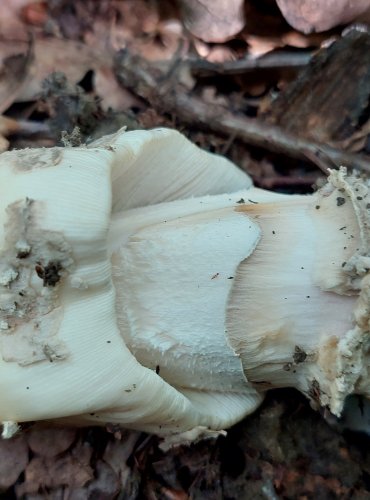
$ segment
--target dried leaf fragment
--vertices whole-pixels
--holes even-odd
[[[63,428],[59,429],[51,428],[41,428],[33,427],[27,435],[27,441],[30,448],[33,452],[44,457],[54,457],[66,451],[72,444],[76,437],[76,431],[73,429]]]
[[[243,7],[245,3],[241,0],[182,0],[180,3],[183,16],[183,21],[187,29],[195,36],[207,42],[224,42],[232,37],[244,28],[245,21]]]
[[[1,50],[0,61],[0,113],[4,112],[22,92],[29,76],[31,66],[34,60],[34,45],[31,40],[28,44],[27,50],[22,53],[21,46],[23,49],[24,43],[18,43],[14,44],[14,41],[3,41],[0,46]]]
[[[19,476],[24,470],[28,462],[28,449],[25,437],[26,436],[22,435],[8,440],[1,439],[0,442],[0,490],[6,490],[17,480]]]
[[[277,3],[283,15],[290,25],[296,29],[305,33],[310,33],[316,31],[325,31],[335,26],[351,22],[358,18],[370,9],[370,0],[358,0],[355,2],[351,0],[303,0],[299,1],[293,0],[277,0]]]
[[[85,443],[79,443],[71,452],[56,459],[53,457],[46,458],[37,456],[32,459],[26,469],[25,474],[25,482],[16,487],[18,497],[28,494],[37,493],[40,487],[55,488],[62,486],[68,486],[72,488],[80,488],[93,479],[93,471],[90,465],[90,461],[92,453],[92,448]]]

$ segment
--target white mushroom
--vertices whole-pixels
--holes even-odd
[[[368,394],[368,268],[368,186],[362,179],[347,175],[345,169],[331,174],[327,187],[311,196],[285,196],[253,188],[250,179],[224,158],[200,150],[175,131],[160,129],[151,131],[119,132],[84,147],[14,151],[0,155],[0,312],[0,417],[8,434],[17,422],[46,419],[78,423],[114,423],[159,434],[188,433],[192,438],[200,433],[223,430],[253,411],[261,402],[266,388],[289,386],[300,388],[315,404],[324,405],[339,416],[346,396],[352,393]]]

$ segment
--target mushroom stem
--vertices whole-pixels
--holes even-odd
[[[0,353],[0,419],[6,423],[6,436],[21,421],[49,419],[79,423],[115,423],[128,427],[164,435],[190,432],[190,438],[227,428],[254,410],[260,403],[267,388],[293,386],[304,392],[314,405],[325,406],[339,416],[346,396],[353,393],[370,396],[368,385],[370,235],[368,182],[341,169],[331,173],[327,186],[310,196],[281,195],[252,187],[250,179],[227,160],[200,150],[175,131],[161,130],[118,133],[84,147],[9,152],[0,156]]]
[[[338,416],[341,412],[345,397],[352,392],[368,393],[365,340],[368,336],[367,325],[357,320],[367,299],[363,287],[366,280],[366,237],[363,233],[362,220],[366,216],[367,188],[361,179],[348,175],[343,169],[332,173],[327,186],[311,196],[287,196],[270,193],[254,188],[237,193],[164,204],[151,207],[150,213],[145,208],[116,215],[111,225],[110,242],[113,276],[116,286],[119,324],[126,343],[140,363],[153,369],[160,365],[162,378],[180,390],[209,390],[217,387],[227,390],[237,387],[237,381],[226,371],[233,365],[226,355],[228,345],[241,361],[248,385],[261,393],[271,388],[293,386],[307,395],[315,406],[325,406]],[[220,350],[226,357],[220,359],[217,353],[218,338],[224,340]],[[224,292],[223,303],[217,293]]]

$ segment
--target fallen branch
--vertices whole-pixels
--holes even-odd
[[[173,114],[181,121],[202,129],[218,133],[227,136],[232,136],[250,145],[261,147],[265,149],[312,162],[325,172],[331,167],[338,167],[342,165],[361,170],[365,172],[370,172],[370,157],[363,155],[349,153],[324,144],[316,143],[287,133],[279,127],[267,124],[258,119],[235,115],[220,106],[207,104],[197,97],[188,95],[188,90],[183,84],[179,82],[177,76],[186,70],[186,63],[178,62],[167,72],[157,66],[155,68],[145,60],[124,51],[119,54],[116,60],[116,72],[118,80],[122,85],[150,103],[157,111]]]

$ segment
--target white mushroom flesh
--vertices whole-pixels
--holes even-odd
[[[201,151],[175,131],[160,129],[152,131],[118,132],[86,147],[15,151],[0,155],[0,391],[0,419],[6,423],[6,436],[17,422],[45,419],[83,423],[113,423],[160,434],[188,433],[192,436],[225,429],[258,407],[267,388],[296,386],[317,405],[323,405],[339,416],[346,396],[355,392],[368,395],[369,287],[368,184],[343,170],[331,174],[328,185],[312,196],[285,196],[253,188],[250,179],[224,158]]]

